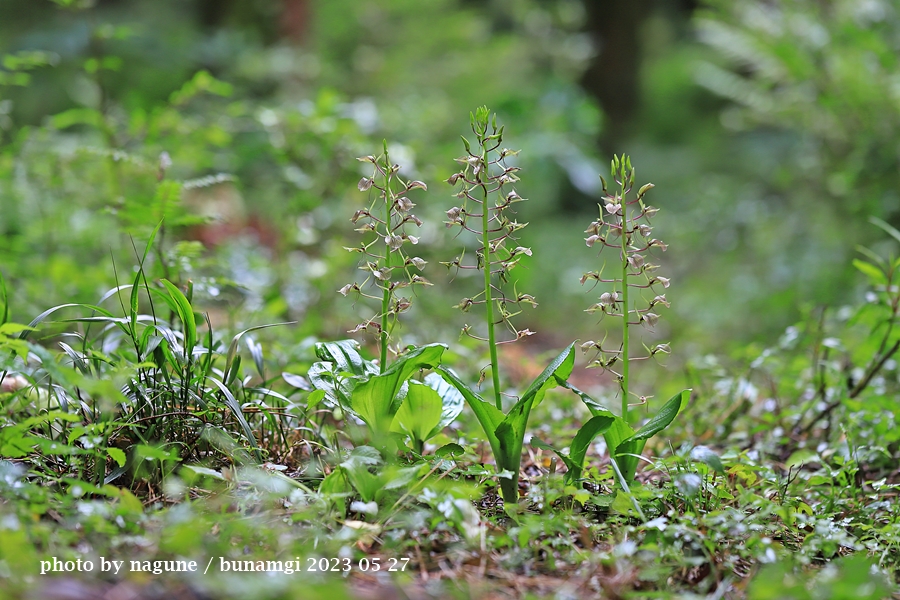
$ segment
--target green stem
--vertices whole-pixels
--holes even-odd
[[[625,186],[624,181],[621,185],[621,212],[622,210],[620,235],[621,241],[622,276],[623,329],[622,352],[621,358],[623,363],[621,384],[622,398],[621,402],[622,418],[628,423],[628,417],[629,359],[629,317],[630,313],[629,306],[627,233],[627,205],[625,195]]]
[[[387,367],[388,341],[389,336],[388,331],[389,321],[388,314],[390,309],[391,291],[386,285],[383,289],[381,320],[380,345],[380,373],[383,373]],[[385,147],[384,158],[385,172],[384,185],[385,213],[385,220],[386,234],[389,238],[392,234],[391,229],[391,208],[390,173],[391,167],[387,151]],[[392,265],[392,254],[390,245],[386,243],[385,252],[385,262],[384,266],[390,269]]]
[[[489,227],[489,212],[487,183],[482,177],[486,178],[489,176],[487,151],[483,150],[482,155],[482,170],[479,174],[479,179],[483,192],[482,219],[482,249],[483,253],[482,262],[484,278],[485,302],[485,307],[491,365],[492,380],[496,407],[502,411],[502,401],[500,391],[499,369],[496,340],[495,336],[491,279],[491,261]],[[481,140],[483,149],[485,141]]]

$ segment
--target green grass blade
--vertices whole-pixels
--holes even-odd
[[[0,272],[0,302],[2,302],[3,306],[2,312],[0,312],[0,327],[9,321],[9,313],[8,294],[5,279]]]
[[[224,383],[213,377],[209,377],[205,380],[211,383],[222,392],[225,402],[241,425],[258,461],[262,461],[262,457],[252,428],[247,421],[239,403],[232,393]]]
[[[162,283],[175,303],[176,307],[176,311],[183,326],[185,341],[185,346],[184,350],[186,359],[190,357],[197,342],[197,332],[196,321],[192,306],[180,289],[172,283],[165,279],[160,279]]]
[[[244,335],[250,332],[267,328],[295,324],[296,320],[289,322],[285,322],[261,325],[248,328],[235,335],[230,342],[226,357],[226,362],[224,370],[226,380],[227,379],[237,352],[239,347],[239,342]]]

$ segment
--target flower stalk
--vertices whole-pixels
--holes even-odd
[[[400,165],[391,162],[385,141],[382,154],[378,156],[368,155],[357,159],[373,166],[372,176],[359,179],[358,188],[361,192],[377,191],[369,207],[357,211],[350,221],[362,224],[355,230],[365,237],[358,246],[345,248],[349,251],[362,254],[368,259],[361,261],[359,269],[367,273],[366,279],[361,283],[348,284],[337,291],[346,297],[350,293],[380,302],[380,312],[356,326],[350,333],[363,331],[375,335],[378,340],[380,358],[379,369],[383,373],[388,365],[388,354],[399,315],[411,307],[411,298],[400,296],[398,292],[406,287],[432,284],[415,271],[421,272],[426,264],[425,260],[407,253],[407,245],[418,245],[418,238],[406,232],[409,223],[421,228],[422,221],[409,211],[416,206],[406,195],[413,190],[427,190],[427,185],[417,180],[406,181],[399,176]],[[371,287],[376,287],[377,293],[366,292]]]
[[[463,329],[462,334],[488,343],[494,403],[498,409],[502,409],[499,365],[497,348],[501,344],[513,342],[533,334],[529,329],[519,330],[512,323],[511,318],[519,314],[522,303],[537,306],[534,297],[527,294],[506,295],[504,284],[508,283],[510,271],[516,267],[523,256],[531,256],[531,249],[513,245],[516,232],[527,225],[510,219],[507,215],[512,204],[525,200],[510,186],[518,181],[518,167],[506,163],[508,158],[518,153],[502,147],[503,128],[496,125],[496,115],[492,115],[485,106],[470,114],[470,124],[476,139],[474,146],[463,136],[466,154],[456,160],[463,168],[448,179],[448,184],[460,186],[456,195],[463,203],[447,211],[447,227],[458,227],[474,234],[480,243],[474,265],[463,263],[463,256],[458,256],[453,261],[441,263],[449,268],[482,270],[483,288],[476,297],[463,299],[456,307],[466,313],[473,305],[484,305],[486,337],[476,335],[468,324]],[[498,339],[497,325],[505,325],[513,336],[507,339]]]
[[[657,344],[643,355],[632,355],[631,330],[635,325],[651,329],[658,323],[657,305],[670,306],[664,294],[658,294],[659,288],[669,288],[668,278],[653,275],[659,266],[650,262],[653,248],[666,251],[666,244],[652,237],[651,219],[658,210],[644,203],[644,195],[655,186],[648,183],[640,188],[635,197],[629,197],[633,189],[635,173],[628,155],[614,156],[611,166],[611,175],[618,188],[613,194],[608,193],[606,180],[601,177],[604,198],[600,208],[600,216],[585,231],[590,236],[584,239],[588,247],[614,248],[618,254],[618,274],[611,278],[603,278],[601,270],[587,273],[582,276],[582,284],[589,280],[609,285],[611,290],[600,295],[599,302],[588,308],[588,312],[621,319],[621,347],[617,351],[603,346],[603,342],[589,341],[582,345],[583,351],[596,353],[588,366],[601,368],[614,374],[620,389],[621,399],[621,416],[627,423],[632,391],[630,387],[632,362],[648,359],[659,353],[669,354],[669,344]],[[611,367],[620,362],[621,370],[615,370]],[[646,397],[638,397],[640,405],[646,402]]]

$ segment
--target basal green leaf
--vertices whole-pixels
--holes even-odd
[[[623,476],[629,484],[633,482],[640,456],[648,439],[666,428],[675,418],[683,406],[687,404],[691,390],[684,390],[674,396],[661,407],[659,411],[642,427],[632,435],[624,438],[621,437],[631,428],[620,418],[613,424],[604,436],[611,454],[617,460]]]
[[[683,407],[687,405],[690,395],[691,390],[687,389],[680,392],[674,396],[662,406],[655,416],[653,417],[633,435],[631,439],[639,440],[641,439],[645,440],[650,438],[670,425]]]
[[[409,381],[406,397],[394,417],[390,427],[390,431],[408,435],[416,442],[423,442],[428,439],[431,433],[441,420],[442,412],[442,401],[437,392],[428,385],[414,381]]]
[[[425,383],[437,392],[442,401],[442,409],[441,418],[434,430],[429,435],[427,439],[434,436],[456,419],[462,411],[465,401],[463,395],[452,385],[445,380],[437,373],[429,373],[425,378]]]
[[[351,395],[351,406],[375,432],[385,433],[390,430],[392,420],[400,405],[398,394],[402,385],[414,374],[424,368],[436,368],[446,347],[441,344],[432,344],[418,348],[399,358],[382,374],[373,376],[357,385]]]
[[[504,413],[485,400],[478,394],[467,387],[451,369],[439,366],[435,369],[441,376],[458,390],[469,405],[484,430],[495,456],[499,450],[499,441],[495,433],[497,428],[505,417]]]
[[[369,361],[364,360],[358,351],[359,345],[355,340],[339,340],[341,341],[317,343],[315,347],[316,354],[321,360],[334,363],[336,371],[340,371],[350,373],[356,376],[361,376],[377,374],[379,370],[374,364]]]
[[[574,342],[560,353],[524,392],[521,398],[496,428],[495,434],[499,442],[498,450],[495,454],[499,469],[506,469],[518,474],[525,431],[532,407],[540,402],[548,389],[559,386],[561,381],[566,381],[574,366]],[[512,481],[500,480],[504,498],[508,502],[517,496],[517,477]]]
[[[590,445],[597,436],[606,431],[612,426],[615,421],[615,417],[607,416],[595,416],[590,419],[580,428],[571,444],[569,453],[571,462],[575,465],[575,468],[569,466],[569,472],[567,475],[567,480],[574,481],[581,478],[585,457]]]

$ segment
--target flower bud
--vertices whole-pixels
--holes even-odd
[[[643,196],[646,192],[655,187],[655,185],[651,183],[647,183],[639,189],[638,193],[638,197],[639,197]]]

